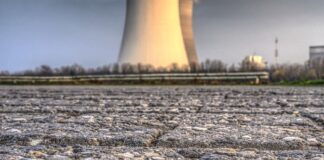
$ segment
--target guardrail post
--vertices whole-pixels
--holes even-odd
[[[259,76],[257,76],[255,82],[256,85],[259,85],[260,84],[260,80]]]

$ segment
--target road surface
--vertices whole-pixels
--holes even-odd
[[[17,86],[0,86],[0,159],[50,159],[54,160],[67,159],[148,159],[156,160],[165,159],[286,159],[324,159],[324,88],[280,87],[173,87],[94,87],[88,86],[74,87],[43,86],[39,87]]]

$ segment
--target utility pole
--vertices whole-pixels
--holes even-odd
[[[278,47],[279,41],[278,37],[276,37],[275,42],[275,62],[278,67],[279,50]]]

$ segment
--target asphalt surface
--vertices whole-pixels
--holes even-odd
[[[0,159],[48,159],[52,160],[83,159],[150,159],[154,160],[167,159],[303,159],[324,160],[324,88],[316,87],[309,88],[297,87],[172,87],[92,87],[88,86],[78,87],[62,87],[54,86],[28,87],[0,86]]]

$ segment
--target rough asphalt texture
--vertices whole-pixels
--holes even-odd
[[[320,160],[324,159],[324,88],[238,87],[54,87],[17,87],[1,86],[0,91],[0,159],[44,159],[57,160],[80,159],[150,159],[154,160],[167,159],[307,159]]]

